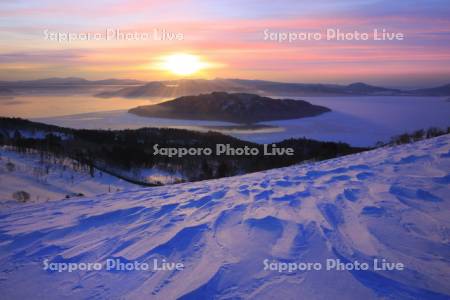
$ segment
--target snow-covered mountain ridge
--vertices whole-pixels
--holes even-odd
[[[19,205],[0,211],[0,291],[5,299],[181,299],[300,299],[428,299],[450,299],[450,291],[450,134],[412,144],[379,149],[326,161],[216,180],[137,190],[58,202]],[[290,273],[264,270],[264,260],[275,262],[323,262],[329,259],[338,259],[343,262],[369,262],[376,258],[405,264],[404,271],[300,271]],[[182,271],[88,271],[60,272],[43,269],[43,261],[62,263],[102,262],[115,257],[123,262],[160,260],[183,263]]]

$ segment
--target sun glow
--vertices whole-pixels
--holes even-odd
[[[162,61],[162,69],[163,69],[177,75],[185,76],[194,74],[205,68],[206,64],[202,62],[199,56],[194,55],[190,54],[178,53],[179,54],[174,54],[164,57]]]

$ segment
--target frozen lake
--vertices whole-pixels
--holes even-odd
[[[127,110],[136,106],[154,104],[165,100],[160,98],[150,99],[134,99],[112,98],[105,99],[83,94],[77,95],[66,95],[45,94],[41,95],[22,95],[11,97],[0,96],[0,116],[30,118],[51,117],[104,111],[119,110]]]
[[[319,140],[342,141],[358,146],[372,146],[378,141],[387,141],[391,136],[419,129],[424,129],[434,126],[443,128],[450,125],[450,103],[447,98],[437,97],[391,97],[387,96],[379,97],[303,97],[297,98],[328,107],[334,111],[315,117],[281,121],[263,122],[268,126],[259,128],[255,130],[251,129],[237,130],[235,124],[223,122],[217,122],[190,120],[181,120],[139,117],[126,112],[127,109],[140,105],[160,102],[161,99],[144,100],[116,99],[102,99],[89,96],[50,97],[30,97],[20,96],[12,100],[0,101],[1,116],[15,116],[29,118],[42,122],[75,128],[119,129],[144,127],[148,126],[180,128],[204,131],[211,129],[243,139],[260,143],[267,143],[280,141],[287,138],[305,137]]]
[[[332,112],[315,117],[302,119],[267,122],[264,124],[282,127],[284,131],[276,133],[271,133],[250,138],[254,141],[263,143],[291,137],[306,137],[320,140],[339,141],[347,142],[353,145],[362,146],[372,146],[378,141],[387,141],[391,137],[405,132],[409,132],[419,129],[426,129],[433,126],[444,128],[450,126],[450,103],[447,98],[437,97],[392,97],[386,96],[380,97],[369,96],[365,97],[299,97],[314,104],[322,105],[332,109]],[[240,138],[246,138],[245,134]]]

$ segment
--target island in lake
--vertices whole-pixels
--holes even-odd
[[[213,92],[209,94],[203,94],[196,96],[186,96],[154,105],[140,106],[129,110],[129,112],[140,116],[151,117],[177,119],[224,121],[245,124],[251,124],[259,122],[277,120],[293,119],[316,116],[323,113],[331,111],[329,108],[312,104],[303,100],[281,99],[274,99],[267,97],[262,97],[255,94],[239,93]]]

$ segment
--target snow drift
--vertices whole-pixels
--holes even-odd
[[[413,144],[381,149],[326,161],[217,180],[138,190],[36,205],[18,205],[0,212],[0,291],[4,299],[172,299],[377,299],[450,299],[450,293],[450,163],[450,134]],[[146,261],[157,259],[183,263],[185,267],[182,271],[90,271],[60,272],[42,269],[45,258],[52,262],[102,262],[111,258],[123,261]],[[328,259],[338,259],[343,262],[369,262],[376,258],[392,262],[401,262],[406,266],[404,271],[302,271],[290,273],[264,270],[263,260],[282,262],[322,262]]]

